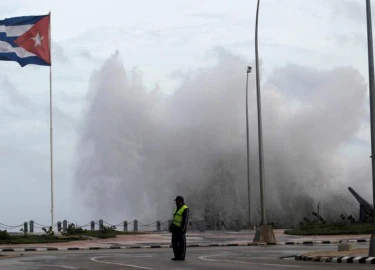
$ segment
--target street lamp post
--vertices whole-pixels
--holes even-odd
[[[257,5],[256,18],[255,41],[255,46],[256,68],[256,78],[257,100],[258,122],[258,133],[259,155],[259,165],[260,187],[261,213],[261,225],[266,225],[267,223],[266,219],[266,215],[264,191],[264,174],[263,151],[263,144],[262,125],[261,104],[260,81],[259,66],[258,43],[258,20],[260,0],[258,0]]]
[[[367,27],[368,51],[369,80],[369,88],[370,110],[370,116],[371,138],[371,152],[372,174],[373,198],[373,203],[375,206],[375,177],[374,173],[375,167],[375,137],[374,139],[375,133],[375,114],[374,107],[375,103],[374,88],[374,74],[373,45],[372,30],[371,13],[371,9],[370,0],[366,0]],[[374,232],[371,236],[370,240],[369,253],[369,257],[375,257],[375,211],[373,211]]]
[[[258,131],[259,165],[260,189],[261,217],[261,224],[257,230],[254,238],[254,242],[277,243],[274,235],[272,226],[267,225],[266,214],[265,200],[264,175],[263,147],[262,123],[261,106],[260,78],[259,66],[258,43],[258,24],[259,10],[260,0],[258,0],[257,3],[256,19],[255,30],[255,43],[256,77],[257,99],[258,123]]]
[[[251,225],[251,219],[252,221],[251,214],[251,193],[250,174],[249,154],[249,131],[248,112],[248,81],[249,73],[251,73],[252,67],[248,65],[246,73],[247,74],[246,79],[246,128],[247,148],[247,174],[248,194],[248,222],[249,228]]]

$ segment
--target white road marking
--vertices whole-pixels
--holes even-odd
[[[141,266],[134,265],[128,264],[115,263],[102,261],[101,261],[97,259],[102,258],[111,257],[109,256],[101,256],[99,257],[94,257],[90,258],[90,260],[95,262],[107,264],[116,265],[131,267],[135,268],[144,269],[155,269],[153,268],[152,268]]]
[[[154,256],[151,254],[122,254],[122,256],[128,257],[143,258],[150,258]]]
[[[199,259],[207,261],[218,262],[224,262],[235,263],[248,264],[265,265],[270,266],[287,267],[292,267],[299,268],[303,266],[284,265],[282,264],[275,264],[263,263],[259,263],[244,261],[231,260],[221,259],[210,259],[207,257],[214,257],[226,255],[228,254],[221,254],[219,255],[211,255],[203,256],[199,257]]]
[[[36,265],[36,267],[52,267],[56,268],[71,269],[79,269],[71,266],[57,265]]]

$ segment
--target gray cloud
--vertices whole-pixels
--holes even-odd
[[[361,24],[366,22],[366,10],[365,6],[364,1],[343,0],[339,2],[335,1],[331,1],[331,11],[333,15],[333,17],[337,19],[338,18],[343,17],[346,19],[350,19],[353,21]],[[372,13],[373,11],[374,10],[372,6]]]
[[[229,16],[230,18],[230,15],[226,13],[219,13],[201,12],[198,12],[194,13],[189,13],[187,16],[195,18],[200,18],[206,20],[206,19],[219,20],[223,20],[228,19]]]
[[[10,103],[6,104],[3,104],[2,108],[7,107],[9,107],[19,109],[19,107],[23,107],[23,108],[31,110],[35,109],[35,105],[33,105],[31,100],[26,97],[25,95],[21,94],[18,90],[10,81],[6,75],[4,75],[3,80],[3,86],[4,84],[3,90],[6,94]]]
[[[81,49],[80,52],[80,56],[85,57],[83,58],[89,59],[89,60],[93,58],[92,54],[89,50],[85,49]]]
[[[337,45],[338,46],[348,46],[352,47],[354,45],[358,45],[364,48],[367,48],[367,38],[365,34],[364,33],[356,32],[357,33],[353,32],[354,33],[346,34],[338,34],[331,37],[328,37],[329,41],[331,39],[333,39]]]
[[[53,43],[52,53],[53,57],[59,61],[63,64],[65,64],[69,62],[69,58],[66,53],[64,47],[57,43]]]

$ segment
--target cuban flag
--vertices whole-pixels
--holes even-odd
[[[49,35],[50,25],[50,15],[43,15],[41,16],[27,16],[8,18],[0,21],[0,60],[9,61],[17,61],[22,67],[29,64],[51,66],[50,41]]]

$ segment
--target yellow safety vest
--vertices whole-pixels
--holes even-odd
[[[173,219],[172,223],[178,227],[181,227],[182,219],[182,214],[184,210],[188,208],[186,205],[184,205],[178,210],[176,209],[174,213]]]

